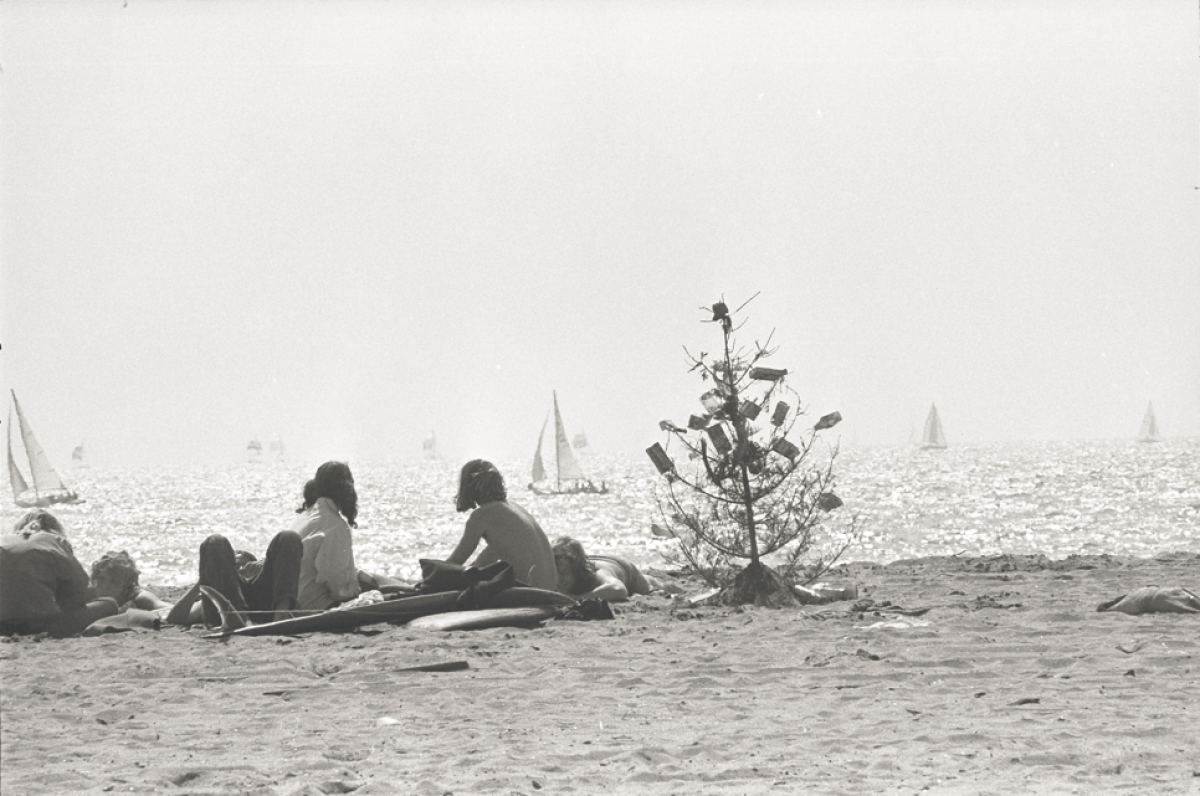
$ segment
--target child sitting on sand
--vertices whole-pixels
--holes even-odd
[[[642,595],[664,590],[664,585],[655,578],[644,575],[631,561],[615,556],[587,555],[580,542],[570,537],[565,536],[557,538],[552,546],[558,577],[558,591],[568,594],[611,601],[625,601],[632,595]]]
[[[504,478],[494,465],[484,460],[472,460],[462,467],[455,508],[460,512],[473,510],[465,526],[462,538],[446,561],[463,565],[484,539],[487,547],[472,561],[472,566],[482,567],[501,559],[511,564],[517,579],[532,587],[556,590],[557,572],[549,540],[534,517],[519,505],[508,501]]]

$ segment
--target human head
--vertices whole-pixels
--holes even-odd
[[[140,590],[139,581],[140,573],[127,551],[108,551],[92,564],[91,573],[92,581],[98,595],[113,597],[120,603],[124,603],[136,596]]]
[[[462,467],[456,502],[457,511],[464,512],[489,502],[506,500],[507,494],[503,476],[493,464],[480,458],[468,462]]]
[[[14,524],[13,533],[31,534],[40,531],[44,531],[56,534],[65,538],[65,532],[60,522],[54,515],[42,508],[34,508],[29,511]]]
[[[319,466],[313,479],[307,482],[304,488],[304,503],[296,512],[301,513],[311,508],[320,498],[325,497],[333,501],[350,526],[356,527],[357,505],[357,494],[355,489],[353,476],[347,463],[339,461],[328,461]]]
[[[586,587],[593,579],[595,572],[595,566],[588,557],[580,542],[568,536],[556,538],[552,546],[558,577],[558,591],[568,594],[587,591]]]

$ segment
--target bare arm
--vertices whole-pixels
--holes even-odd
[[[597,569],[595,575],[597,585],[590,591],[582,595],[582,598],[594,598],[617,602],[626,601],[629,596],[627,588],[619,579],[603,569]]]
[[[484,523],[478,515],[478,510],[468,518],[465,526],[463,536],[454,550],[446,560],[452,563],[462,565],[466,563],[468,559],[478,546],[483,537],[484,529]]]

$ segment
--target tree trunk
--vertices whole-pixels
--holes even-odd
[[[736,576],[733,582],[719,593],[713,602],[728,606],[751,604],[767,607],[777,608],[798,606],[799,603],[789,585],[773,570],[760,562],[752,562]]]

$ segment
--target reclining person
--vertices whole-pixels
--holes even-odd
[[[298,535],[291,531],[283,531],[274,536],[261,562],[246,553],[235,553],[227,538],[219,534],[210,535],[201,544],[199,554],[199,581],[168,611],[165,622],[182,625],[196,624],[202,619],[205,625],[220,626],[224,624],[218,606],[202,598],[200,586],[216,589],[234,610],[244,614],[254,612],[253,616],[244,616],[259,621],[272,621],[289,618],[298,607],[297,596],[303,545]]]
[[[90,590],[94,595],[105,594],[114,596],[122,608],[128,607],[148,611],[161,611],[173,607],[158,596],[140,585],[140,572],[127,552],[123,550],[107,552],[93,563],[91,569],[91,585]]]
[[[614,602],[625,601],[631,596],[648,594],[656,590],[665,590],[664,585],[655,578],[644,575],[632,562],[616,556],[596,555],[588,556],[581,543],[571,537],[563,536],[555,540],[552,547],[558,575],[558,588],[561,592],[583,598],[595,598]]]
[[[58,519],[43,509],[34,509],[22,517],[11,532],[0,538],[0,634],[33,634],[45,632],[58,638],[79,634],[94,621],[117,614],[119,609],[118,595],[100,591],[90,600],[88,575],[75,556]]]

